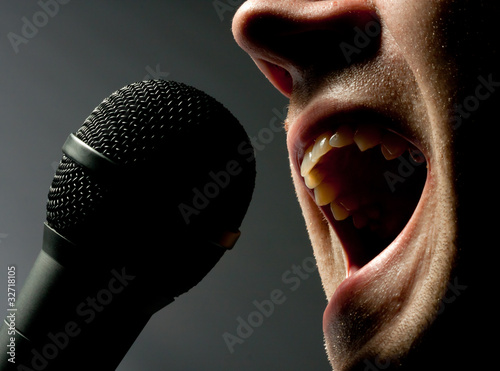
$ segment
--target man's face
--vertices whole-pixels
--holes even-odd
[[[233,31],[237,42],[253,59],[274,86],[291,100],[286,124],[288,146],[293,179],[313,247],[328,302],[323,321],[326,348],[334,370],[388,369],[402,365],[408,369],[438,369],[477,360],[473,345],[481,344],[476,325],[482,320],[476,296],[484,286],[477,278],[484,273],[484,259],[479,254],[489,202],[485,174],[480,166],[492,151],[487,144],[493,110],[500,95],[500,78],[498,54],[498,31],[494,21],[499,12],[499,1],[437,0],[339,0],[335,1],[285,0],[248,0],[240,8],[233,21]]]

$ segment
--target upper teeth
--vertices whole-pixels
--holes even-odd
[[[333,150],[356,144],[361,153],[380,144],[382,154],[386,160],[392,160],[402,155],[409,147],[409,143],[398,135],[374,125],[361,125],[355,128],[348,125],[342,125],[334,132],[326,132],[319,136],[315,141],[306,151],[301,166],[300,171],[307,187],[313,190],[316,203],[320,206],[329,205],[335,220],[343,220],[352,215],[355,227],[361,228],[369,224],[373,227],[380,223],[375,223],[380,217],[380,211],[371,201],[369,196],[365,195],[365,201],[362,195],[354,195],[354,190],[348,189],[334,176],[329,176],[329,169],[325,170],[322,166],[317,166],[325,155]],[[348,173],[354,169],[347,169]]]

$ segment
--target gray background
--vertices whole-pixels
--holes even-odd
[[[0,4],[0,98],[1,120],[0,151],[0,313],[7,307],[6,281],[8,265],[17,265],[18,290],[22,285],[40,249],[48,188],[61,155],[60,148],[68,134],[75,131],[99,102],[114,91],[131,82],[157,77],[181,81],[205,91],[226,105],[243,124],[250,136],[257,137],[258,178],[253,201],[242,227],[243,235],[236,248],[226,255],[202,283],[154,316],[119,367],[119,371],[146,370],[329,370],[323,348],[322,315],[326,302],[317,272],[296,281],[300,286],[285,282],[282,277],[294,266],[308,262],[312,254],[302,218],[290,180],[284,131],[273,132],[270,125],[288,103],[260,74],[248,56],[234,43],[230,29],[236,1],[220,0],[228,9],[218,15],[211,0],[153,1],[69,1],[48,15],[36,1],[8,0]],[[241,344],[236,344],[232,354],[221,336],[227,332],[236,335],[237,317],[246,318],[257,309],[252,302],[268,299],[275,288],[282,291],[287,299]],[[15,48],[11,41],[13,33],[26,39]],[[35,31],[25,26],[26,20],[39,24]]]

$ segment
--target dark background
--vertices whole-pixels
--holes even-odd
[[[26,1],[8,0],[0,5],[0,107],[1,117],[0,152],[0,313],[7,307],[7,266],[16,265],[19,291],[40,249],[48,188],[61,155],[60,149],[68,134],[77,130],[93,109],[109,94],[127,84],[147,78],[171,79],[192,85],[215,97],[233,112],[256,142],[258,176],[254,198],[242,228],[242,236],[235,249],[229,252],[202,283],[154,316],[119,367],[120,371],[145,370],[329,370],[323,346],[322,315],[326,302],[317,272],[300,276],[292,268],[305,264],[309,272],[312,253],[291,181],[283,130],[277,131],[273,122],[281,121],[287,102],[264,78],[247,55],[238,48],[231,35],[231,19],[235,10],[235,0],[130,1],[67,1],[62,5],[54,0]],[[222,337],[224,333],[236,334],[239,317],[246,320],[256,309],[254,302],[269,299],[273,290],[282,290],[284,299],[242,344],[235,344],[232,353]],[[40,4],[52,4],[45,11]]]

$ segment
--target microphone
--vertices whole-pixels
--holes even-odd
[[[90,115],[76,133],[70,134],[62,149],[63,155],[49,190],[42,248],[21,292],[0,331],[0,370],[115,370],[152,315],[200,282],[227,250],[233,247],[240,234],[239,230],[252,197],[256,173],[254,151],[245,130],[222,104],[198,89],[173,81],[153,80],[130,84],[110,95]]]

